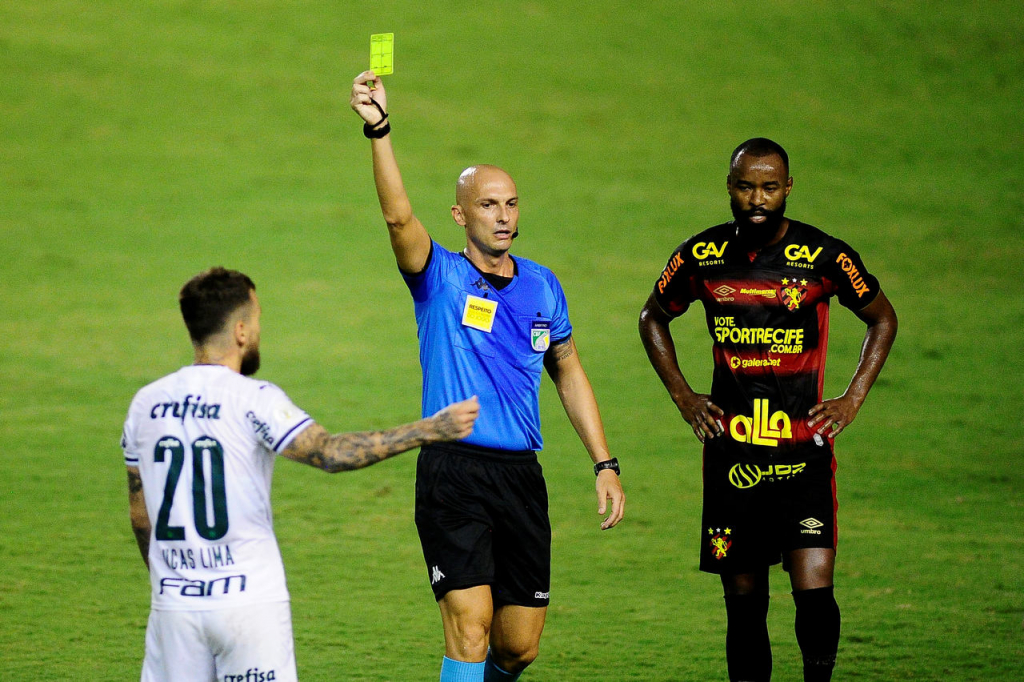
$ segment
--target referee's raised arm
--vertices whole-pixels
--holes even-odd
[[[391,145],[386,94],[381,78],[371,70],[361,73],[354,79],[350,102],[351,107],[364,121],[364,135],[371,140],[374,178],[382,213],[387,224],[392,247],[399,266],[404,272],[419,273],[425,268],[430,253],[431,241],[426,229],[413,213]]]

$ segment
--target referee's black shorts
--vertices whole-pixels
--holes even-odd
[[[707,445],[704,453],[702,524],[700,530],[700,571],[725,575],[749,573],[780,562],[793,550],[808,548],[836,548],[837,540],[836,514],[838,507],[835,489],[835,459],[816,452],[789,452],[785,458],[753,461],[731,457],[728,449]]]
[[[423,447],[418,458],[415,498],[415,519],[434,596],[439,600],[449,591],[490,584],[495,605],[508,604],[541,608],[549,603],[551,534],[546,486],[535,452],[497,450],[459,443],[443,443]]]

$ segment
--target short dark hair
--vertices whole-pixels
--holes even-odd
[[[789,174],[789,156],[782,146],[767,138],[759,137],[757,138],[752,138],[740,144],[733,152],[730,161],[730,173],[737,162],[738,158],[741,154],[748,154],[756,158],[778,155],[782,160],[785,166],[787,175]]]
[[[252,291],[257,287],[247,275],[237,271],[217,266],[198,274],[189,280],[182,288],[179,295],[179,304],[184,321],[194,344],[202,344],[211,336],[221,331],[225,325],[230,315],[240,307],[249,303]]]

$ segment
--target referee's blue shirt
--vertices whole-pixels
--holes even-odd
[[[541,450],[543,445],[540,429],[539,394],[544,354],[549,346],[566,341],[572,334],[564,293],[553,272],[527,259],[515,257],[517,271],[511,282],[499,291],[489,284],[468,259],[434,243],[424,272],[412,275],[402,272],[414,300],[423,375],[423,416],[430,416],[449,404],[478,395],[481,413],[465,443],[507,450]]]

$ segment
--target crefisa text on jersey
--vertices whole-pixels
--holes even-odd
[[[197,419],[212,419],[219,420],[220,404],[208,404],[202,402],[202,397],[189,394],[180,402],[176,401],[159,403],[154,404],[150,412],[151,419],[172,418],[179,419],[183,424],[186,417],[191,417]]]
[[[224,682],[269,682],[277,679],[274,670],[264,671],[260,671],[259,668],[247,670],[244,675],[239,674],[235,675],[229,674],[224,675]]]
[[[228,544],[196,548],[166,548],[161,550],[162,556],[167,566],[172,569],[194,569],[199,566],[205,569],[219,568],[234,565],[234,561]]]

